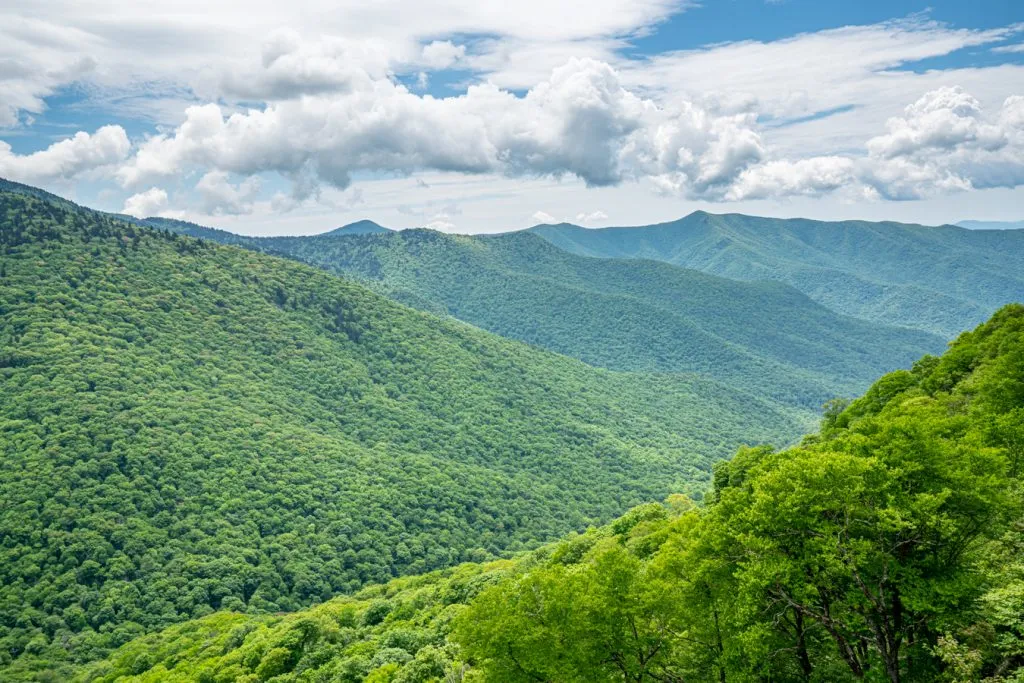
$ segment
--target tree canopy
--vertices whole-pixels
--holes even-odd
[[[607,522],[633,505],[680,490],[697,492],[710,477],[711,464],[744,443],[791,441],[803,430],[800,416],[703,377],[610,372],[404,307],[358,285],[299,263],[131,224],[41,195],[0,192],[0,620],[0,667],[48,668],[54,662],[91,660],[142,633],[219,610],[264,614],[300,609],[371,583],[532,548],[572,531]]]
[[[829,411],[820,430],[792,448],[749,447],[716,466],[709,494],[700,502],[682,494],[638,506],[615,521],[508,560],[459,566],[418,577],[399,578],[288,616],[221,613],[130,641],[108,658],[69,672],[80,680],[125,681],[522,681],[950,681],[1019,681],[1024,674],[1024,530],[1019,467],[1024,443],[1024,305],[1011,305],[973,332],[963,334],[942,357],[924,357],[910,370],[887,374],[859,399]]]

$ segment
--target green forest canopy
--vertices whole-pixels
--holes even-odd
[[[700,505],[680,494],[635,508],[618,520],[510,560],[472,564],[396,580],[290,615],[246,615],[222,612],[129,642],[106,659],[66,672],[75,681],[309,682],[552,681],[564,682],[644,681],[1020,681],[1024,673],[1024,530],[1020,476],[1024,469],[1024,305],[1006,306],[978,330],[963,334],[941,358],[924,357],[910,369],[887,374],[850,405],[832,405],[819,432],[790,449],[746,448],[716,467],[711,493]]]
[[[427,311],[451,315],[505,337],[517,339],[606,368],[632,371],[697,372],[748,392],[817,413],[822,403],[838,395],[859,395],[879,374],[909,364],[926,352],[941,352],[946,342],[936,335],[859,320],[833,313],[787,285],[770,282],[739,282],[654,261],[579,257],[557,248],[537,235],[525,232],[496,236],[455,236],[424,229],[357,237],[333,234],[301,237],[249,238],[163,219],[151,219],[146,222],[253,249],[292,257],[332,272],[354,277],[392,298]]]
[[[524,549],[613,518],[632,506],[679,490],[699,492],[713,465],[743,443],[789,442],[802,431],[802,416],[704,378],[682,375],[640,375],[606,371],[396,304],[355,284],[298,263],[128,224],[47,196],[0,192],[0,599],[0,667],[92,659],[146,631],[223,609],[264,613],[298,609],[370,583]]]

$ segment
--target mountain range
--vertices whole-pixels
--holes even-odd
[[[631,506],[678,490],[698,494],[714,463],[745,442],[789,442],[803,430],[804,416],[707,377],[684,373],[642,374],[610,371],[403,306],[352,282],[301,263],[130,223],[37,194],[0,191],[0,378],[0,501],[0,598],[0,651],[29,655],[58,634],[66,657],[82,657],[151,629],[220,609],[292,610],[369,583],[533,547],[565,533],[607,521]]]
[[[732,214],[718,215],[697,211],[677,221],[641,227],[588,229],[568,224],[538,226],[529,229],[564,250],[581,255],[609,258],[653,259],[730,278],[747,281],[770,280],[788,283],[814,300],[840,313],[885,324],[914,328],[950,339],[963,330],[981,323],[1004,302],[1024,299],[1024,231],[979,231],[951,226],[930,227],[887,222],[873,223],[860,221],[824,222],[801,219],[771,219]]]
[[[498,334],[581,359],[592,365],[619,370],[698,373],[790,406],[816,411],[830,397],[859,393],[875,376],[929,352],[940,352],[944,341],[934,334],[862,321],[837,314],[783,283],[736,281],[655,261],[593,258],[574,255],[529,232],[483,237],[455,236],[427,230],[408,230],[365,237],[340,236],[334,233],[307,237],[250,238],[243,246],[289,257],[359,280],[390,297],[426,311],[447,314]]]
[[[1016,233],[882,224],[834,224],[695,214],[668,226],[598,230],[556,225],[494,236],[454,236],[428,230],[391,231],[368,221],[309,237],[254,238],[165,218],[138,219],[93,211],[39,189],[4,181],[0,183],[0,557],[0,678],[14,680],[321,680],[413,681],[462,661],[505,681],[515,666],[485,644],[519,638],[504,609],[521,603],[515,585],[568,586],[602,562],[598,548],[623,546],[630,573],[665,550],[671,564],[701,515],[739,515],[707,528],[712,550],[698,571],[717,566],[726,541],[750,558],[780,539],[742,515],[748,504],[717,506],[723,495],[749,495],[748,474],[789,502],[765,505],[786,529],[808,499],[824,509],[858,485],[879,487],[865,533],[922,519],[936,539],[960,529],[950,519],[1012,507],[996,494],[1019,460],[1019,307],[1010,306],[937,358],[950,334],[923,323],[938,320],[929,293],[947,289],[945,326],[1021,297]],[[888,321],[843,306],[859,297],[839,284],[889,289]],[[792,650],[775,617],[735,636],[739,644],[770,636]],[[808,646],[833,674],[836,661],[821,631]],[[722,589],[737,598],[747,589],[735,566],[720,576]],[[464,609],[480,610],[476,626],[453,636],[454,618]],[[491,584],[499,587],[493,612],[470,603]],[[548,602],[564,616],[579,602],[558,592]],[[572,628],[593,634],[589,619],[617,612],[608,603]],[[688,597],[654,604],[707,605],[699,590]],[[698,655],[693,667],[743,667]],[[345,593],[363,595],[280,619]],[[833,555],[799,570],[846,566]],[[802,291],[813,275],[838,289]],[[564,679],[542,661],[534,679]],[[518,557],[456,572],[454,564]],[[580,532],[586,543],[544,544]],[[798,439],[821,419],[826,400],[822,433]],[[992,490],[984,501],[968,495],[982,484]],[[567,636],[552,632],[522,651]],[[818,474],[805,490],[787,485]],[[900,258],[921,282],[899,273]],[[919,632],[930,648],[938,647],[931,631]],[[734,525],[743,537],[716,536]],[[851,404],[830,399],[867,393]],[[1013,552],[1009,540],[991,556]]]

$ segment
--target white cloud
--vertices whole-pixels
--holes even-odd
[[[167,211],[168,203],[168,193],[161,188],[153,187],[145,191],[135,194],[126,199],[121,212],[139,218],[150,217],[160,215]]]
[[[979,188],[1016,187],[1024,183],[1024,96],[1007,97],[995,116],[987,116],[978,101],[960,88],[944,87],[927,93],[905,108],[902,115],[888,119],[885,133],[868,139],[863,155],[849,156],[834,155],[794,160],[778,160],[744,170],[725,198],[735,200],[800,195],[817,195],[843,189],[856,196],[904,200]]]
[[[918,17],[905,20],[825,30],[768,42],[744,41],[714,45],[704,49],[667,53],[617,64],[625,85],[663,101],[685,96],[714,112],[754,112],[767,126],[763,135],[767,144],[787,154],[826,155],[861,145],[867,137],[878,132],[888,118],[899,115],[905,104],[938,87],[959,85],[976,96],[985,107],[996,107],[1008,94],[1024,92],[1024,67],[1011,64],[990,67],[917,70],[905,68],[909,64],[964,49],[999,42],[1019,33],[1024,25],[981,30],[954,28]]]
[[[465,56],[466,50],[465,45],[455,45],[450,40],[440,41],[435,40],[422,48],[422,60],[424,64],[432,69],[445,69],[450,67]]]
[[[204,214],[212,216],[219,215],[244,215],[252,212],[254,202],[260,190],[260,183],[258,178],[250,177],[238,184],[231,184],[228,179],[228,174],[222,171],[210,171],[205,174],[195,186],[202,200],[202,210]]]
[[[538,223],[543,224],[557,224],[559,221],[555,217],[548,213],[541,210],[539,210],[532,214],[531,218]]]
[[[90,34],[65,25],[0,12],[0,128],[16,126],[20,112],[42,113],[46,108],[43,98],[53,94],[59,86],[73,82],[94,72],[98,62],[93,55],[99,44]]]
[[[1000,46],[992,48],[992,52],[997,53],[1005,54],[1020,53],[1024,52],[1024,43],[1019,43],[1017,44]]]
[[[987,116],[976,99],[958,88],[940,88],[925,95],[907,107],[903,115],[888,120],[886,133],[867,141],[870,158],[879,160],[871,170],[873,185],[885,198],[914,198],[933,193],[961,189],[1000,187],[1016,187],[1024,182],[1024,96],[1012,96],[1006,99],[995,116]]]
[[[603,201],[597,188],[624,186],[659,191],[658,206],[687,201],[735,202],[834,196],[844,200],[929,198],[954,190],[1015,186],[1023,182],[1020,135],[1024,106],[1010,95],[1024,93],[1024,66],[1009,62],[993,67],[915,70],[906,65],[975,46],[1010,54],[1022,25],[982,30],[958,29],[921,18],[808,33],[770,42],[744,41],[644,58],[626,57],[630,41],[691,4],[688,0],[595,0],[583,11],[571,0],[461,3],[438,0],[355,3],[183,0],[173,7],[151,0],[127,4],[113,14],[103,0],[10,0],[0,12],[0,126],[25,126],[30,116],[45,111],[45,97],[76,81],[94,105],[106,98],[127,118],[150,116],[163,124],[133,149],[114,133],[81,134],[33,155],[18,155],[0,141],[0,174],[38,183],[103,176],[118,164],[117,181],[132,192],[181,177],[202,178],[188,197],[179,185],[174,198],[221,218],[281,209],[304,215],[359,177],[406,179],[412,173],[459,177],[465,187],[514,178],[501,195],[475,190],[480,202],[521,217],[524,202],[570,218]],[[466,69],[471,86],[461,97],[420,96],[436,68]],[[580,179],[594,194],[559,203],[516,194],[508,187],[568,187],[581,194]],[[416,206],[417,220],[433,219],[446,189],[434,186],[427,197],[392,196],[392,206]],[[256,175],[278,172],[291,182],[291,190],[258,205]],[[398,83],[419,82],[415,93]]]
[[[1007,143],[1006,132],[999,126],[982,120],[980,103],[972,96],[955,87],[944,87],[927,93],[914,103],[906,107],[904,116],[890,118],[886,126],[889,132],[867,141],[870,153],[887,159],[931,150],[948,151],[963,145],[970,145],[991,151],[999,148]]]
[[[12,152],[9,144],[0,139],[0,176],[28,183],[45,184],[74,179],[109,167],[126,159],[130,150],[130,144],[124,129],[119,126],[103,126],[91,135],[85,132],[78,132],[73,137],[53,143],[45,149],[31,154],[19,155]]]
[[[453,232],[457,227],[455,223],[451,221],[449,216],[443,213],[435,216],[422,227],[443,232]]]
[[[176,175],[194,166],[246,176],[275,171],[292,179],[297,200],[315,193],[317,180],[344,189],[355,171],[379,171],[406,173],[427,169],[475,174],[496,171],[511,176],[552,176],[573,175],[596,187],[647,176],[661,176],[680,194],[717,197],[742,170],[762,157],[763,149],[751,115],[716,116],[687,101],[666,109],[623,88],[615,70],[605,63],[573,59],[521,97],[488,84],[470,87],[466,95],[441,99],[417,95],[388,79],[375,80],[367,73],[351,91],[275,102],[263,109],[227,114],[215,103],[187,108],[185,122],[172,133],[154,136],[141,145],[135,157],[117,173],[126,187]]]
[[[546,73],[570,56],[601,56],[587,46],[641,34],[692,4],[689,0],[593,0],[584,7],[576,0],[526,0],[516,3],[494,0],[474,2],[383,0],[367,3],[332,3],[325,0],[294,0],[285,3],[268,0],[226,0],[214,4],[204,0],[179,0],[172,5],[156,0],[139,0],[114,6],[107,0],[8,0],[0,14],[0,61],[19,72],[18,81],[0,80],[0,126],[13,125],[19,111],[42,112],[42,97],[80,78],[75,71],[85,69],[98,105],[104,106],[107,91],[130,89],[143,96],[135,104],[158,103],[163,94],[185,103],[190,97],[181,89],[192,88],[206,101],[293,97],[299,93],[344,90],[351,68],[377,73],[382,69],[415,74],[426,68],[446,68],[468,57],[466,46],[453,44],[451,35],[490,36],[474,45],[475,58],[485,58],[488,53],[506,54],[506,44],[515,44],[519,51],[572,45],[552,52],[535,73]],[[517,73],[526,60],[498,60],[484,70],[499,82],[502,73]],[[251,64],[252,46],[264,44],[265,69],[254,69]],[[152,117],[165,117],[167,112],[161,107]]]
[[[850,184],[854,177],[855,162],[849,158],[837,156],[826,156],[794,161],[780,160],[771,161],[745,170],[726,194],[728,200],[760,199],[796,195],[806,195],[811,196],[834,191]]]
[[[588,212],[583,212],[577,213],[575,219],[577,223],[584,224],[589,224],[607,221],[608,217],[603,211],[599,210]]]
[[[261,63],[242,67],[226,67],[220,75],[219,82],[200,84],[199,89],[213,99],[222,96],[232,99],[252,101],[274,101],[302,96],[347,91],[372,78],[385,78],[396,63],[411,56],[407,51],[403,55],[403,46],[372,39],[353,40],[333,37],[324,37],[317,40],[306,40],[293,30],[278,29],[264,42]]]

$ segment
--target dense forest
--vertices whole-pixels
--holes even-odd
[[[128,642],[105,660],[64,671],[74,681],[315,682],[598,681],[966,681],[1010,682],[1024,679],[1024,543],[1021,478],[1024,468],[1024,306],[1011,304],[973,332],[964,333],[942,357],[925,356],[908,369],[883,376],[858,400],[830,405],[819,432],[788,449],[746,448],[716,466],[710,492],[701,502],[680,494],[636,507],[618,520],[509,560],[470,564],[373,586],[291,615],[255,615],[221,612]]]
[[[533,235],[464,239],[423,231],[391,235],[368,226],[320,239],[331,248],[301,254],[240,238],[195,239],[158,222],[124,221],[23,186],[0,187],[0,681],[411,682],[931,681],[1007,683],[1024,681],[1024,305],[1009,304],[938,356],[926,355],[879,379],[857,400],[830,400],[817,433],[806,436],[809,377],[850,380],[888,344],[908,355],[919,336],[834,316],[782,284],[738,284],[658,263],[590,259],[565,254]],[[484,312],[488,296],[516,302],[522,322],[548,328],[547,344],[581,335],[585,310],[559,328],[538,303],[560,291],[576,293],[577,308],[612,311],[615,299],[667,313],[673,301],[697,327],[722,329],[713,339],[693,336],[693,353],[711,343],[758,358],[747,384],[637,362],[645,372],[602,368],[496,335],[453,318],[458,305],[516,337],[512,314]],[[795,384],[759,390],[790,363]],[[417,310],[380,294],[420,293]],[[797,330],[802,310],[810,326],[836,325],[830,333]],[[479,283],[460,290],[459,269]],[[864,329],[890,330],[871,341]],[[618,359],[643,350],[626,345]]]
[[[323,267],[380,281],[392,296],[405,294],[412,303],[425,298],[448,313],[504,336],[522,340],[611,369],[700,372],[748,391],[817,410],[823,402],[837,395],[856,395],[881,373],[911,361],[925,352],[942,350],[943,340],[932,335],[858,321],[835,314],[787,286],[771,282],[743,283],[655,262],[578,257],[561,250],[533,234],[517,233],[490,238],[449,236],[429,231],[407,231],[381,238],[357,239],[274,238],[271,247]]]
[[[295,262],[137,226],[41,194],[0,192],[0,655],[1,679],[97,657],[147,631],[223,609],[261,614],[299,609],[370,583],[529,549],[575,530],[609,521],[632,506],[679,490],[697,494],[711,475],[711,464],[745,443],[789,443],[803,431],[802,415],[707,379],[688,375],[642,375],[607,371],[402,306],[351,282]]]
[[[859,221],[825,222],[802,219],[776,219],[734,214],[719,215],[698,211],[677,221],[652,226],[592,229],[566,224],[537,226],[530,231],[575,254],[599,257],[654,259],[738,280],[771,280],[787,283],[834,311],[867,320],[928,331],[947,339],[982,322],[1006,302],[1024,300],[1024,230],[973,230],[952,226],[929,227],[888,222],[878,223]]]
[[[301,237],[249,238],[166,219],[148,219],[145,223],[296,259],[361,281],[387,296],[426,311],[453,316],[508,338],[513,338],[580,359],[592,365],[616,370],[700,373],[740,389],[816,413],[824,402],[838,395],[857,395],[878,375],[909,363],[926,352],[940,352],[947,340],[933,334],[858,320],[832,312],[789,286],[771,282],[740,282],[654,261],[587,258],[563,251],[535,234],[525,232],[496,236],[456,236],[423,229],[352,237],[367,231],[361,223],[322,235]]]

